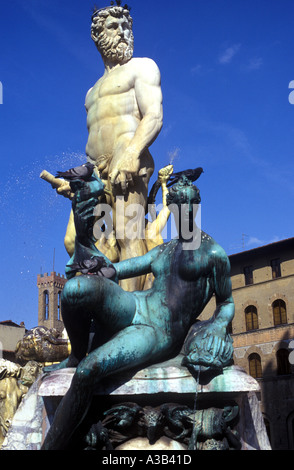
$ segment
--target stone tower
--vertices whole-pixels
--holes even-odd
[[[60,331],[62,331],[64,327],[62,319],[61,304],[61,292],[67,280],[63,275],[57,274],[51,271],[50,275],[47,273],[38,275],[37,280],[37,285],[39,290],[38,313],[38,325],[47,327],[48,328],[55,328]]]

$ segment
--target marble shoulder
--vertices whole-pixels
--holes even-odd
[[[138,73],[148,79],[149,77],[157,80],[160,80],[160,72],[159,68],[153,59],[147,58],[132,58],[131,62],[134,67]]]

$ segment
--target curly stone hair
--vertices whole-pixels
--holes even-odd
[[[98,10],[96,9],[92,15],[91,34],[98,38],[99,34],[102,32],[105,21],[108,16],[112,16],[117,18],[123,15],[126,17],[131,29],[133,24],[133,20],[130,14],[130,10],[126,7],[118,6],[112,6],[103,8]]]
[[[131,16],[129,10],[124,7],[118,6],[111,6],[95,11],[92,17],[91,30],[91,36],[98,50],[103,57],[110,59],[116,59],[120,61],[127,61],[132,58],[134,38],[132,28],[133,21]],[[115,40],[110,39],[105,33],[104,26],[106,19],[110,16],[117,18],[126,17],[130,31],[130,40],[126,50],[120,50],[117,41],[121,40],[118,36]]]

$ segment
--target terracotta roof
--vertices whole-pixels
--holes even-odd
[[[21,325],[19,325],[14,322],[11,320],[6,320],[4,321],[0,321],[0,325],[8,326],[19,327],[24,327]]]
[[[239,257],[248,256],[251,254],[256,255],[258,251],[261,252],[271,251],[276,248],[280,249],[285,248],[293,248],[294,250],[294,237],[292,238],[284,239],[279,241],[253,248],[254,249],[247,250],[233,254],[229,255],[230,260],[231,259],[235,257]]]

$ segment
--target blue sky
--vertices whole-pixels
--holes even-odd
[[[202,199],[202,228],[216,239],[229,254],[293,236],[294,105],[289,103],[289,84],[294,78],[293,56],[294,30],[294,0],[188,0],[184,3],[133,0],[131,12],[134,20],[135,56],[153,58],[161,69],[164,104],[164,124],[160,135],[151,148],[157,171],[174,157],[175,171],[202,165],[204,173],[198,181]],[[103,73],[103,63],[90,37],[90,18],[94,1],[84,0],[3,0],[1,4],[0,33],[0,78],[3,88],[3,102],[0,106],[1,189],[0,194],[1,224],[1,297],[0,320],[24,321],[28,329],[37,325],[37,274],[53,270],[63,273],[68,257],[62,244],[70,208],[69,201],[57,196],[50,186],[38,177],[43,168],[53,173],[84,162],[87,133],[84,101],[86,92]]]

